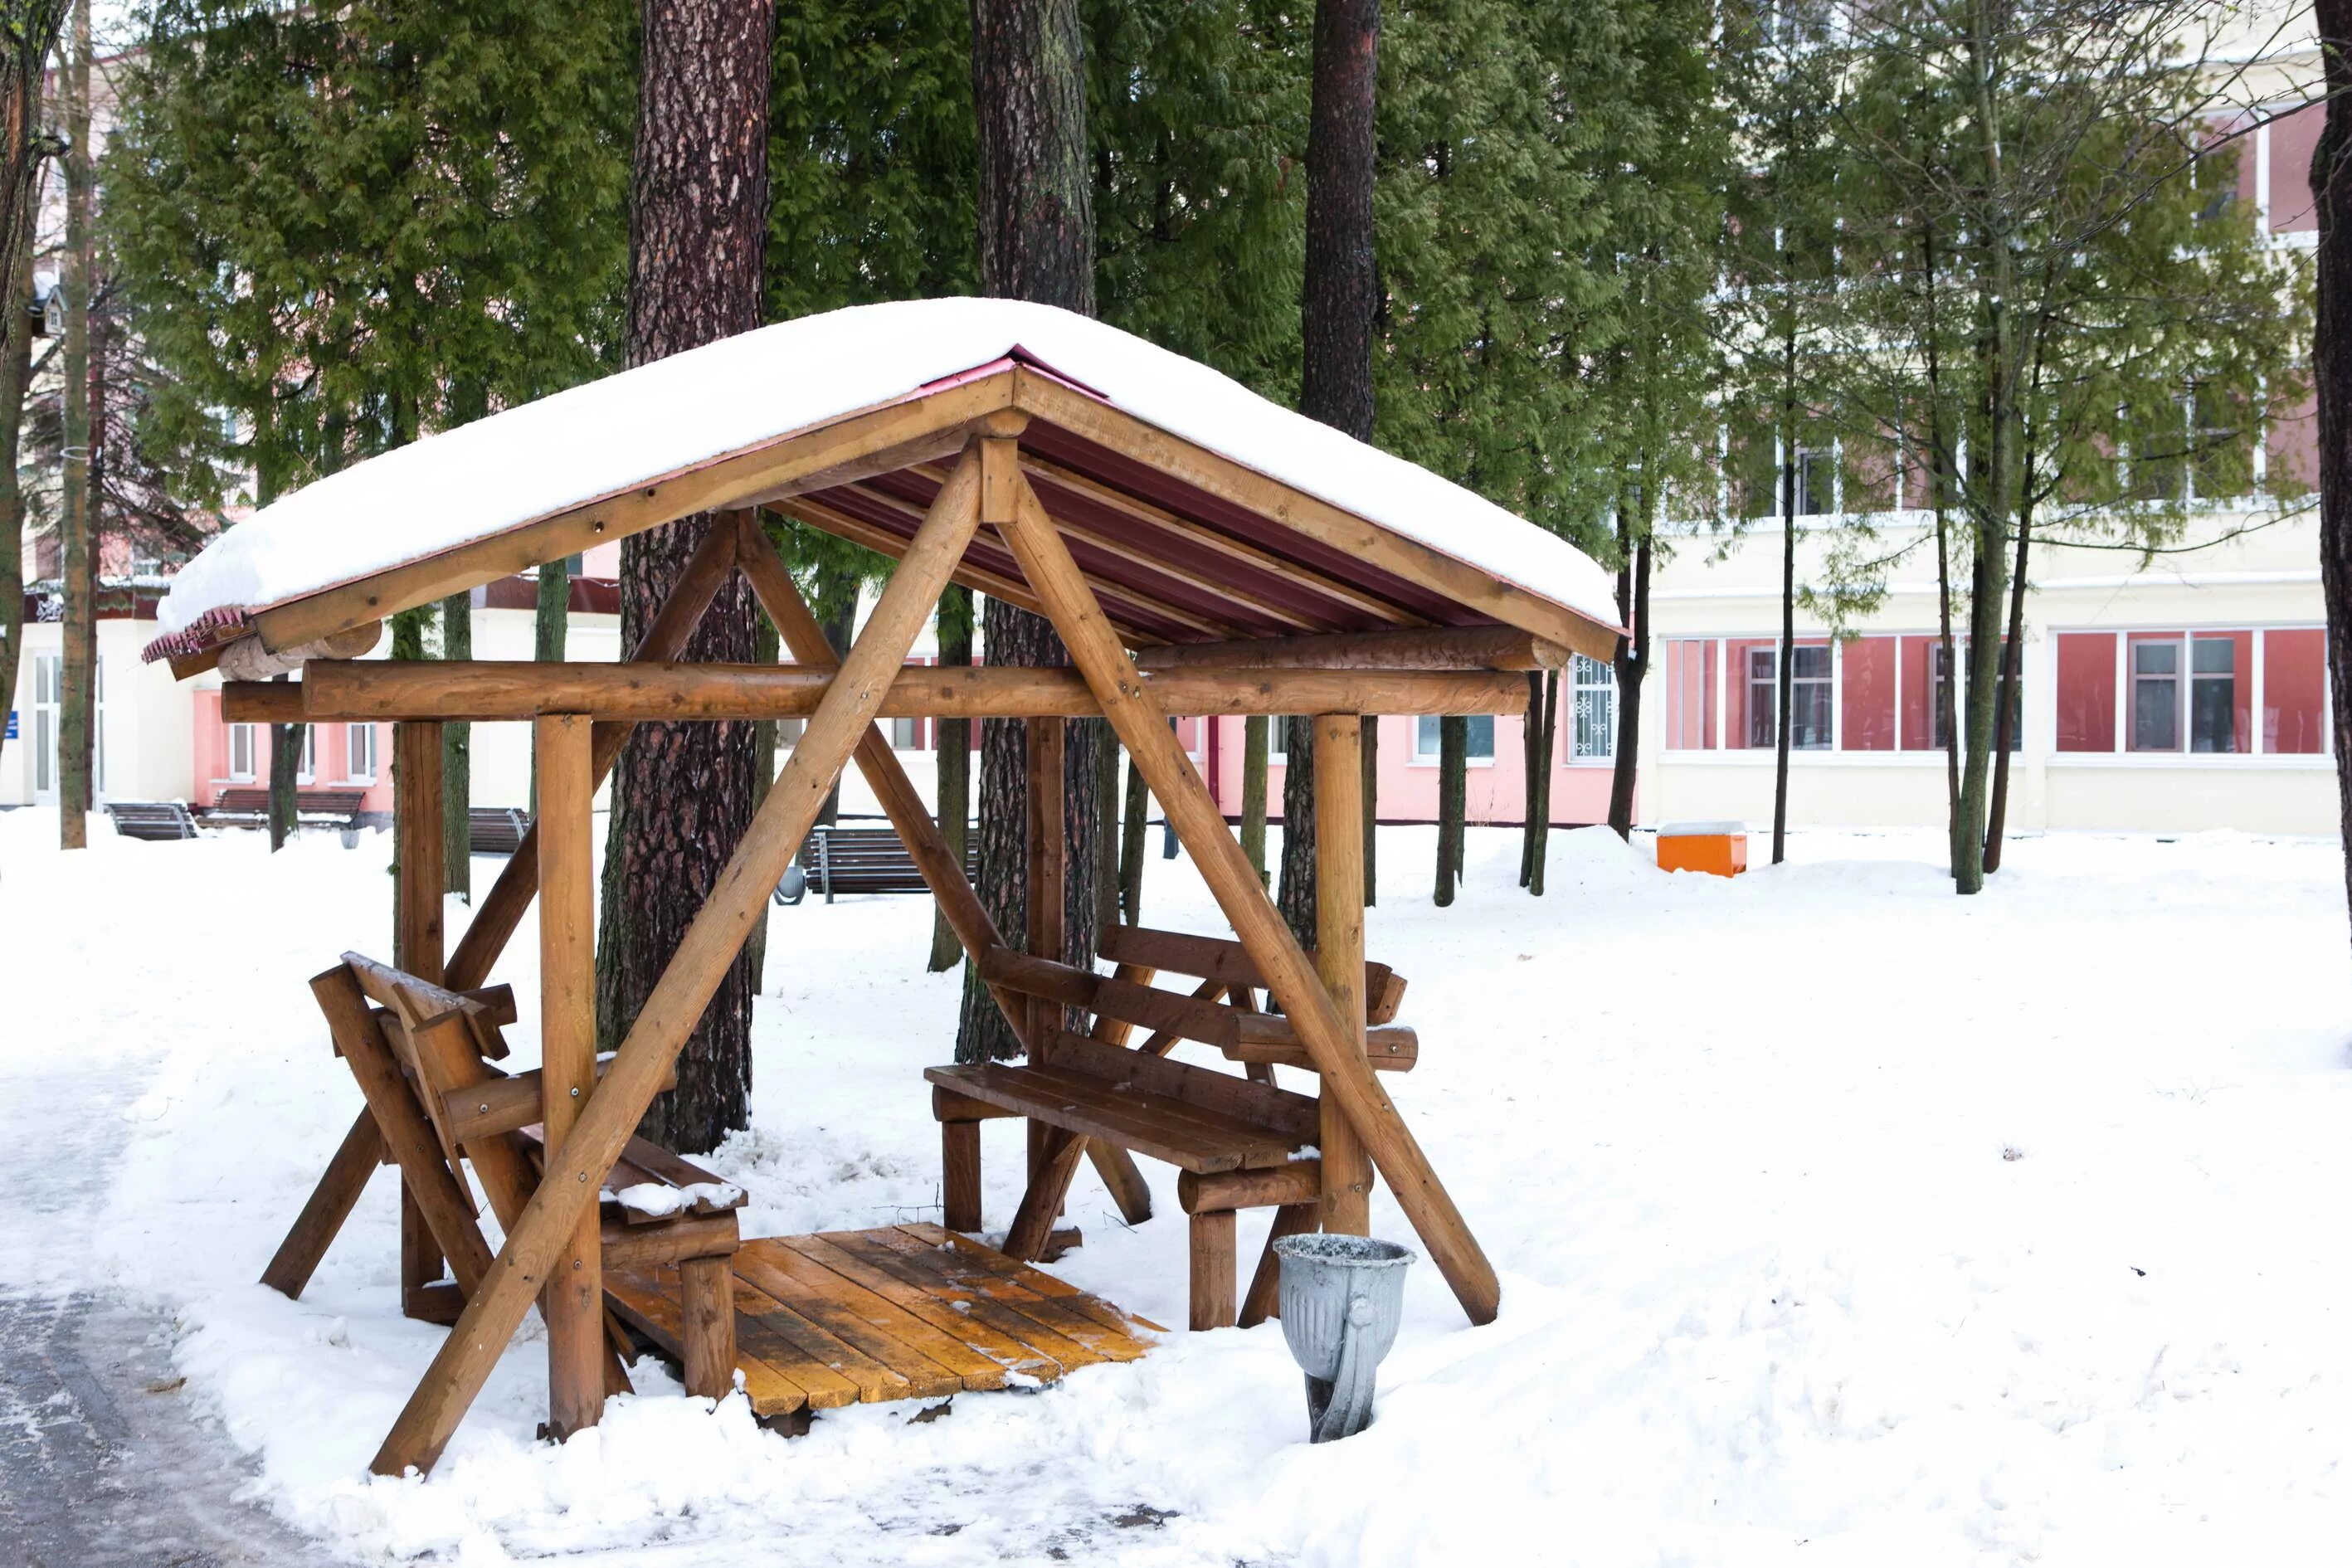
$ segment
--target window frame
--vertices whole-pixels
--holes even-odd
[[[249,723],[229,723],[225,726],[227,732],[225,757],[226,780],[231,784],[253,783],[257,777],[257,750],[255,731],[258,726]],[[238,753],[240,749],[244,751],[243,766],[240,770]]]
[[[379,763],[375,727],[373,723],[354,723],[345,726],[344,776],[347,783],[373,784],[377,780]],[[365,754],[364,768],[358,759],[358,752],[363,748]]]
[[[1562,726],[1563,765],[1570,766],[1613,765],[1616,754],[1615,744],[1619,731],[1619,696],[1613,662],[1575,654],[1571,656],[1567,684],[1570,694],[1569,722]],[[1587,752],[1580,744],[1580,702],[1586,692],[1602,693],[1601,726],[1607,741],[1606,750]],[[1588,668],[1599,672],[1596,679],[1586,679]]]
[[[1412,752],[1410,765],[1416,767],[1437,767],[1441,765],[1442,732],[1433,728],[1430,731],[1430,742],[1425,751],[1423,744],[1423,725],[1437,726],[1441,721],[1441,715],[1413,715],[1412,723]],[[1495,715],[1471,715],[1467,717],[1474,726],[1482,718],[1489,726],[1487,753],[1481,758],[1474,750],[1465,757],[1467,768],[1490,768],[1495,765]]]

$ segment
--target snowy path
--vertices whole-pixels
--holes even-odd
[[[172,1328],[168,1316],[104,1289],[87,1288],[89,1244],[121,1157],[125,1112],[143,1093],[142,1075],[126,1067],[34,1070],[19,1057],[0,1060],[0,1559],[22,1568],[286,1568],[336,1561],[238,1493],[252,1471],[215,1423],[196,1416],[171,1364]]]

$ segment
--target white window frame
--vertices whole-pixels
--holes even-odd
[[[226,725],[226,772],[229,783],[249,783],[255,781],[257,755],[256,726],[249,723],[231,723]],[[238,753],[241,748],[244,753],[241,766]]]
[[[1563,740],[1564,762],[1568,766],[1613,763],[1618,729],[1618,694],[1613,663],[1578,654],[1571,658],[1569,680],[1570,710]],[[1579,747],[1578,705],[1587,692],[1601,694],[1594,700],[1606,710],[1601,727],[1608,743],[1605,750],[1587,752]]]
[[[316,783],[316,743],[317,725],[306,724],[301,727],[299,759],[296,779],[298,785]]]
[[[31,735],[34,756],[34,797],[38,802],[53,802],[58,791],[58,737],[61,721],[62,653],[35,653]]]
[[[373,784],[376,780],[378,762],[375,729],[372,723],[354,723],[346,727],[345,745],[346,782]]]
[[[1441,765],[1442,739],[1440,731],[1435,728],[1441,721],[1437,715],[1418,715],[1412,719],[1412,754],[1411,765],[1417,767],[1436,767]],[[1488,754],[1483,758],[1473,753],[1465,758],[1467,768],[1488,768],[1495,765],[1494,746],[1490,738]],[[1470,719],[1486,718],[1491,726],[1495,721],[1494,715],[1471,715]],[[1431,726],[1424,747],[1423,724]]]

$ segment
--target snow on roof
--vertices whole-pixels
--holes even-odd
[[[750,447],[917,393],[927,385],[1020,353],[1140,419],[1611,626],[1617,622],[1611,579],[1595,562],[1565,542],[1451,481],[1262,398],[1218,373],[1115,328],[1057,308],[1013,300],[955,298],[859,306],[772,325],[594,381],[426,438],[326,477],[231,527],[178,574],[158,616],[167,635],[305,596],[628,489],[726,452]]]

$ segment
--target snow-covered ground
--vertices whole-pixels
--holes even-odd
[[[1432,1268],[1417,1267],[1373,1428],[1345,1444],[1312,1448],[1280,1328],[1175,1335],[1141,1364],[1089,1369],[1043,1393],[959,1395],[949,1418],[910,1425],[913,1404],[834,1412],[797,1440],[760,1433],[741,1405],[688,1403],[649,1360],[600,1428],[560,1448],[539,1444],[544,1357],[527,1328],[428,1481],[369,1479],[364,1465],[441,1333],[396,1314],[394,1184],[381,1174],[299,1304],[253,1282],[357,1104],[301,983],[344,949],[387,946],[386,840],[314,837],[273,859],[256,836],[58,855],[50,813],[0,815],[0,1100],[58,1080],[110,1084],[121,1157],[94,1212],[6,1213],[0,1290],[126,1292],[177,1323],[176,1363],[275,1513],[362,1561],[441,1557],[473,1566],[560,1552],[606,1563],[893,1563],[1848,1564],[2313,1563],[2338,1557],[2352,1523],[2352,1277],[2336,1216],[2352,1179],[2352,968],[2336,850],[2232,837],[2028,840],[1981,898],[1950,897],[1931,834],[1801,835],[1791,865],[1727,881],[1663,874],[1601,832],[1558,835],[1547,899],[1515,889],[1516,834],[1474,829],[1469,887],[1450,911],[1428,903],[1429,830],[1384,830],[1370,950],[1408,974],[1423,1064],[1391,1087],[1505,1279],[1501,1321],[1470,1330]],[[751,1191],[751,1235],[936,1216],[939,1147],[919,1068],[949,1056],[956,981],[921,973],[929,903],[898,897],[777,911],[759,1022],[755,1126],[710,1162]],[[1160,1322],[1182,1321],[1184,1237],[1171,1172],[1149,1163],[1163,1218],[1129,1232],[1083,1172],[1071,1210],[1087,1239],[1058,1269]],[[1152,860],[1145,905],[1153,924],[1220,929],[1187,862]],[[989,1218],[1003,1225],[1018,1195],[1018,1126],[988,1124]],[[508,975],[529,996],[529,928]],[[1408,1236],[1383,1194],[1375,1231]]]

